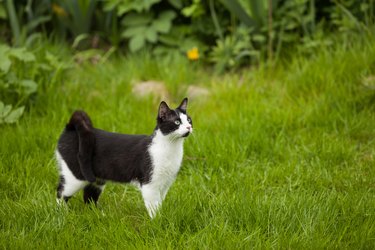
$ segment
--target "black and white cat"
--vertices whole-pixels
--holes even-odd
[[[92,201],[96,203],[104,187],[106,181],[133,183],[140,189],[149,215],[153,218],[166,195],[168,190],[174,181],[182,163],[184,139],[193,131],[191,119],[186,112],[188,99],[186,97],[175,110],[170,109],[164,101],[160,103],[157,119],[157,125],[152,135],[130,135],[113,133],[94,128],[88,115],[82,111],[75,111],[59,139],[56,151],[56,156],[60,173],[60,178],[57,190],[58,203],[62,200],[66,201],[78,191],[84,188],[84,199],[86,203]]]

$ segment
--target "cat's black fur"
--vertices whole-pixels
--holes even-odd
[[[58,149],[61,155],[77,179],[86,180],[93,183],[97,178],[119,182],[129,182],[136,179],[142,183],[148,182],[150,169],[150,160],[146,149],[151,142],[151,136],[141,135],[129,135],[109,132],[102,130],[93,128],[92,131],[94,136],[93,154],[81,154],[79,148],[80,140],[75,130],[65,130],[61,136],[58,143]],[[87,171],[92,171],[93,175],[95,176],[93,180],[86,177],[82,168],[86,167],[81,165],[79,159],[84,158],[81,162],[85,162],[89,163]],[[76,111],[74,114],[80,113],[81,115],[86,114],[81,111]]]

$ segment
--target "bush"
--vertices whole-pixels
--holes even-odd
[[[55,56],[49,52],[45,52],[39,59],[34,52],[29,51],[25,48],[12,48],[4,44],[0,44],[0,123],[11,123],[16,122],[23,113],[24,109],[31,101],[32,97],[37,94],[38,88],[45,87],[46,84],[52,84],[58,80],[61,74],[68,66],[59,62]]]
[[[284,53],[297,46],[300,51],[309,53],[323,45],[327,47],[330,43],[326,37],[327,31],[337,31],[348,34],[365,34],[370,32],[369,27],[374,23],[375,15],[374,0],[357,1],[353,0],[328,1],[320,0],[270,0],[266,1],[252,0],[248,1],[238,0],[203,1],[199,0],[170,0],[166,1],[156,0],[143,1],[133,0],[86,0],[68,1],[58,0],[22,1],[0,0],[0,20],[5,19],[12,31],[14,44],[27,46],[36,40],[36,34],[42,33],[49,37],[81,44],[80,49],[93,48],[124,47],[125,52],[136,53],[142,49],[152,50],[155,55],[185,54],[195,47],[201,58],[216,65],[216,70],[220,72],[224,70],[257,63],[262,60],[276,60]]]

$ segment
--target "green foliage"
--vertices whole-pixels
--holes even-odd
[[[61,11],[66,11],[66,13],[62,12],[55,12],[57,15],[57,20],[59,20],[62,26],[66,29],[75,37],[82,34],[86,34],[90,32],[92,24],[94,17],[95,10],[99,0],[85,0],[69,1],[59,0],[54,3],[56,8],[62,8]]]
[[[0,44],[0,100],[10,104],[5,106],[2,101],[2,115],[1,116],[2,122],[9,123],[15,122],[22,114],[26,105],[30,104],[31,97],[35,95],[40,87],[44,88],[43,84],[54,84],[61,76],[64,70],[68,68],[68,64],[59,62],[59,60],[51,53],[47,51],[41,59],[37,58],[35,54],[29,51],[25,48],[12,48],[4,44]]]
[[[37,67],[35,63],[36,58],[34,54],[28,51],[24,48],[11,48],[5,45],[0,45],[0,68],[1,84],[2,94],[5,91],[9,93],[13,93],[17,94],[18,99],[29,96],[37,91],[37,84],[33,79],[35,78]],[[27,72],[23,72],[24,68],[29,70]]]
[[[0,101],[0,125],[4,123],[15,123],[22,115],[24,111],[24,107],[23,106],[15,109],[13,109],[12,105],[4,105],[4,103]]]
[[[239,2],[240,1],[234,0],[220,0],[227,9],[237,18],[243,23],[249,27],[255,28],[259,28],[260,24],[255,22],[255,21],[250,15],[246,13],[244,9]],[[255,1],[257,0],[253,0]]]
[[[204,14],[205,12],[203,5],[201,1],[202,0],[193,0],[190,6],[187,6],[181,9],[181,13],[186,17],[189,17],[196,18]]]
[[[261,40],[261,37],[256,35],[252,38],[248,29],[244,27],[241,27],[236,30],[236,33],[227,36],[222,39],[218,39],[216,46],[212,50],[210,55],[210,59],[215,65],[215,69],[217,73],[222,73],[224,70],[238,67],[244,63],[252,61],[255,62],[259,61],[260,53],[253,45],[253,40]]]
[[[83,42],[72,46],[78,50],[107,48],[111,46],[118,48],[129,48],[128,53],[135,53],[146,48],[155,55],[167,55],[169,50],[171,54],[185,54],[192,47],[198,47],[205,62],[213,62],[220,71],[245,65],[256,64],[263,60],[276,60],[294,50],[310,55],[320,46],[330,46],[331,42],[327,35],[336,31],[349,37],[354,34],[367,35],[373,31],[369,28],[375,23],[375,0],[366,0],[359,3],[355,0],[321,1],[311,0],[269,0],[265,1],[253,0],[207,0],[170,0],[166,1],[156,0],[79,0],[75,1],[53,0],[34,1],[30,0],[20,1],[0,0],[0,19],[5,18],[13,34],[13,44],[29,46],[39,38],[41,33],[64,40]],[[238,40],[239,35],[247,38],[247,46]],[[240,30],[243,26],[247,28],[247,34]],[[176,33],[182,29],[181,35]]]
[[[106,0],[104,4],[104,10],[109,11],[115,9],[117,9],[117,13],[120,17],[121,16],[132,11],[135,11],[139,13],[142,12],[149,12],[151,8],[154,4],[158,3],[162,0]]]
[[[145,46],[147,42],[152,43],[156,43],[159,39],[159,34],[164,34],[169,32],[172,26],[172,21],[176,15],[173,11],[164,11],[156,18],[149,14],[143,14],[131,13],[123,18],[122,23],[125,28],[124,33],[123,31],[122,36],[129,39],[129,47],[130,51],[134,52],[139,50]]]
[[[335,6],[332,10],[330,14],[332,24],[336,26],[340,32],[350,33],[353,32],[359,32],[368,31],[368,25],[375,23],[375,1],[373,0],[364,1],[359,4],[357,1],[351,0],[344,0],[340,1],[335,1]]]
[[[35,40],[41,36],[41,35],[37,30],[39,27],[51,20],[50,14],[46,13],[49,6],[49,0],[36,1],[28,0],[26,5],[22,5],[15,1],[9,0],[5,0],[6,4],[5,5],[8,15],[7,16],[9,20],[13,36],[14,41],[14,45],[19,46],[30,46]]]
[[[154,47],[153,54],[157,56],[161,56],[164,58],[171,58],[180,56],[185,54],[191,49],[195,47],[199,49],[202,54],[205,51],[206,47],[197,37],[193,36],[191,27],[186,25],[178,25],[173,26],[168,34],[163,34],[159,36],[160,44]]]

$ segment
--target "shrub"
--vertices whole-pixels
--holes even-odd
[[[52,54],[49,52],[45,52],[41,58],[38,58],[35,53],[29,51],[25,48],[12,48],[4,44],[0,44],[0,123],[13,123],[22,115],[25,108],[31,101],[32,97],[37,94],[38,88],[45,87],[46,83],[51,84],[59,80],[62,72],[68,67],[67,64],[59,63],[58,59]]]
[[[84,46],[74,46],[82,48],[90,46],[96,48],[100,45],[106,49],[110,46],[123,47],[130,53],[136,53],[142,49],[152,50],[154,55],[183,54],[196,47],[200,54],[200,58],[215,64],[217,72],[257,63],[262,59],[277,60],[284,52],[296,47],[300,51],[310,53],[321,46],[327,46],[331,43],[325,38],[327,31],[339,31],[346,34],[363,34],[370,33],[370,28],[375,19],[374,0],[357,1],[351,0],[326,1],[322,0],[270,0],[266,1],[252,0],[207,0],[170,0],[166,1],[156,0],[141,1],[135,0],[86,0],[68,1],[58,0],[22,1],[0,0],[0,20],[6,20],[14,36],[13,40],[15,45],[29,45],[39,32],[71,42],[75,40],[75,45],[86,40],[93,40]],[[98,43],[98,37],[102,43]]]

